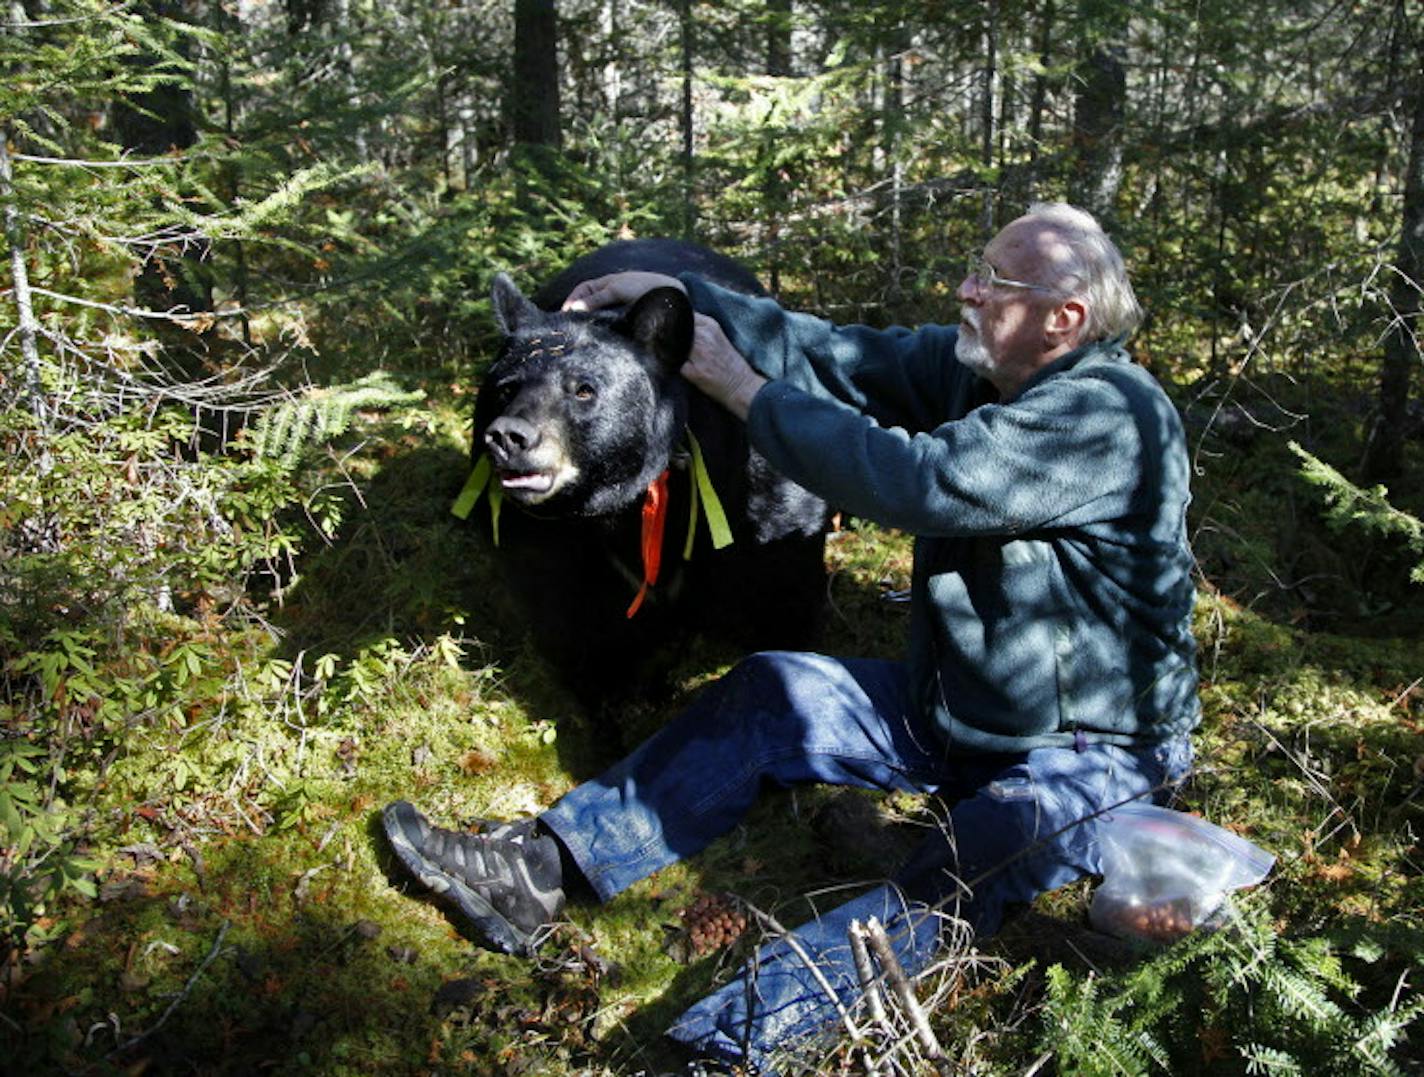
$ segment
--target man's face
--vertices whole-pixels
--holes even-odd
[[[1065,297],[1051,287],[1060,276],[1054,268],[1067,254],[1062,238],[1050,228],[1024,217],[1005,227],[984,249],[984,268],[966,276],[956,293],[962,304],[956,355],[961,362],[996,385],[1002,394],[1011,395],[1035,370],[1057,355],[1045,332],[1050,318]]]

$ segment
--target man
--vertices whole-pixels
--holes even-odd
[[[404,801],[385,809],[385,829],[399,858],[424,882],[447,897],[496,948],[530,953],[562,908],[564,885],[580,877],[605,901],[660,867],[698,851],[741,819],[762,786],[818,781],[885,789],[936,791],[951,806],[944,825],[891,881],[797,929],[797,947],[766,945],[745,974],[688,1010],[669,1033],[704,1054],[765,1065],[774,1047],[832,1022],[859,994],[845,936],[850,919],[876,916],[890,925],[903,964],[922,969],[935,949],[942,910],[966,920],[981,935],[998,929],[1004,907],[1097,870],[1096,816],[1129,799],[1158,796],[1187,774],[1199,709],[1190,616],[1193,590],[1185,527],[1189,472],[1180,422],[1166,395],[1120,346],[1141,316],[1118,251],[1090,214],[1063,204],[1036,205],[993,238],[959,287],[959,327],[843,328],[702,282],[629,272],[584,283],[568,299],[573,310],[630,302],[654,285],[683,286],[700,314],[685,377],[747,422],[751,442],[777,469],[843,510],[916,535],[907,661],[846,660],[799,652],[758,654],[743,661],[622,763],[572,791],[542,815],[479,836],[435,829]]]

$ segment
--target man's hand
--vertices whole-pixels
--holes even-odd
[[[752,399],[767,380],[758,374],[733,347],[718,324],[708,316],[698,313],[695,317],[693,343],[689,359],[680,370],[684,377],[739,418],[746,420]],[[609,306],[632,304],[653,288],[674,287],[687,292],[681,282],[671,276],[643,271],[625,271],[592,279],[578,284],[570,293],[563,305],[562,310],[587,312]]]
[[[689,359],[680,373],[696,387],[724,406],[741,420],[747,419],[752,400],[767,380],[755,371],[732,345],[717,322],[708,316],[698,313],[695,317],[693,343]]]
[[[649,291],[659,287],[674,287],[686,293],[686,287],[674,277],[656,273],[637,271],[625,271],[596,278],[582,282],[575,286],[562,305],[562,310],[586,312],[616,305],[630,305]]]

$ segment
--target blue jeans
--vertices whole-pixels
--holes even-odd
[[[607,772],[571,791],[541,816],[604,902],[656,870],[702,849],[741,820],[763,788],[817,782],[893,791],[936,792],[952,804],[944,821],[892,881],[818,917],[793,933],[847,1009],[860,997],[845,930],[852,919],[881,919],[908,973],[925,967],[937,947],[941,910],[965,920],[981,936],[997,931],[1006,902],[1024,902],[1099,869],[1093,814],[1128,799],[1153,796],[1186,776],[1192,759],[1188,738],[1133,749],[1097,744],[1008,755],[948,756],[938,734],[911,704],[905,665],[895,661],[839,659],[797,651],[751,655],[709,688],[684,712]],[[834,1023],[839,1016],[825,989],[786,942],[779,939],[763,947],[747,972],[684,1012],[668,1033],[702,1053],[766,1067],[771,1051]]]

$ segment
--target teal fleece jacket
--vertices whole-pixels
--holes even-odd
[[[844,511],[915,535],[908,665],[916,700],[942,734],[948,754],[1011,752],[1094,741],[1140,746],[1190,731],[1199,721],[1195,644],[1191,631],[1193,561],[1186,538],[1189,469],[1180,417],[1158,383],[1114,341],[1088,344],[1040,369],[1009,403],[955,358],[956,327],[842,327],[684,275],[695,308],[717,319],[736,349],[771,380],[754,398],[748,420],[749,439],[774,467]]]

